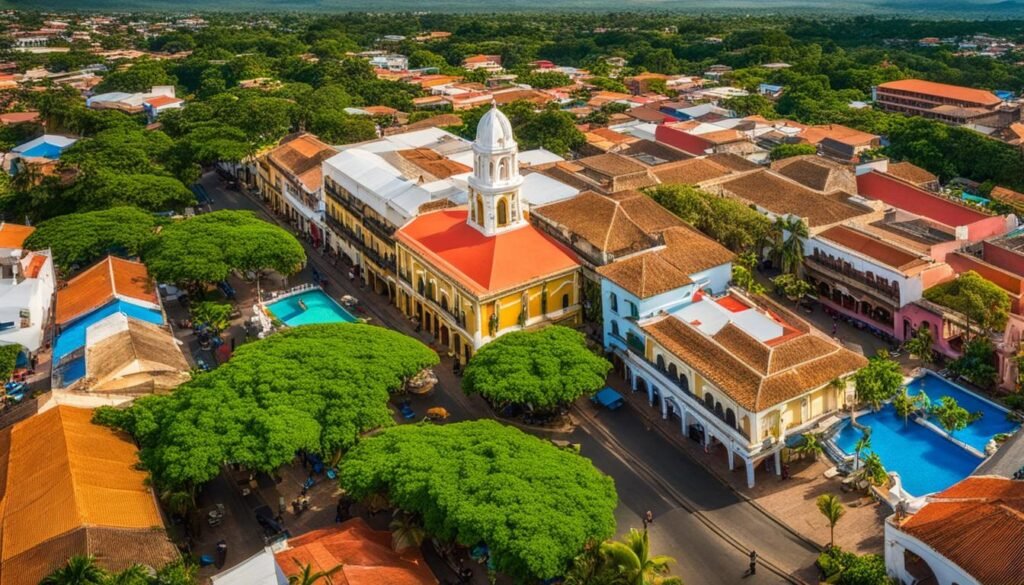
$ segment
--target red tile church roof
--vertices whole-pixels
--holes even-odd
[[[533,281],[567,272],[579,266],[575,254],[531,225],[489,237],[467,224],[468,211],[464,208],[442,210],[418,216],[397,232],[397,239],[475,294],[482,296],[510,289]]]

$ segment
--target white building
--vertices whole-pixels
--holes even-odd
[[[831,381],[854,374],[867,360],[817,333],[800,318],[766,298],[750,298],[730,288],[732,254],[722,246],[685,226],[664,232],[665,245],[597,268],[601,283],[605,348],[613,354],[613,363],[634,391],[645,393],[651,406],[660,409],[663,418],[678,420],[681,434],[703,442],[708,449],[724,445],[730,470],[742,461],[750,487],[755,484],[755,467],[770,457],[776,474],[781,472],[780,452],[786,437],[811,429],[822,419],[847,403],[845,386],[833,386]]]
[[[888,574],[903,584],[968,585],[1006,585],[1024,582],[1024,482],[991,476],[971,476],[940,493],[928,497],[926,504],[917,511],[904,517],[890,516],[885,523],[884,557]]]
[[[56,278],[53,263],[49,250],[37,252],[29,252],[23,249],[23,243],[35,228],[6,223],[0,225],[0,345],[19,344],[31,354],[39,350],[42,345],[46,328],[50,319]]]

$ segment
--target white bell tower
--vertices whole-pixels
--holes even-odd
[[[479,121],[473,146],[474,156],[474,171],[468,180],[469,190],[469,208],[468,223],[486,235],[491,236],[527,225],[519,191],[523,181],[519,172],[518,161],[518,147],[514,137],[510,121],[495,105]]]

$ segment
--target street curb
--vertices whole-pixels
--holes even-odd
[[[740,552],[746,554],[750,551],[733,536],[721,528],[713,521],[705,515],[703,511],[688,498],[655,473],[645,464],[632,460],[631,465],[649,481],[659,487],[670,497],[676,501],[702,524],[724,541]],[[609,448],[613,447],[615,451],[629,454],[626,449],[603,424],[594,417],[586,413],[578,405],[574,405],[574,409],[580,417],[591,422],[591,428],[596,428],[601,433],[603,442]],[[768,558],[759,555],[758,560],[759,564],[793,585],[810,585],[781,567]],[[768,517],[777,523],[776,519]]]
[[[649,425],[658,432],[663,438],[676,445],[679,450],[683,451],[683,454],[703,467],[741,499],[750,504],[760,512],[793,536],[822,553],[825,549],[819,544],[796,530],[769,511],[755,500],[735,487],[729,479],[724,476],[717,470],[700,459],[691,455],[685,447],[678,446],[682,444],[678,436],[671,435],[657,423],[657,419],[644,414],[641,409],[632,409],[638,412],[639,416],[648,422],[653,423]]]

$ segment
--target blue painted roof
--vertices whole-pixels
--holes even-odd
[[[782,90],[784,86],[764,83],[759,84],[759,89],[762,91],[777,92]]]
[[[100,308],[84,315],[63,328],[54,345],[53,354],[54,364],[65,356],[85,346],[86,342],[86,331],[88,327],[115,313],[122,313],[129,317],[158,325],[162,325],[164,321],[162,314],[159,310],[140,306],[123,300],[116,300]]]
[[[86,375],[86,365],[84,357],[80,357],[68,363],[63,371],[62,382],[62,387],[66,387],[77,381]]]
[[[1014,92],[1006,90],[997,90],[992,93],[1002,100],[1007,100],[1011,99],[1015,96]]]

